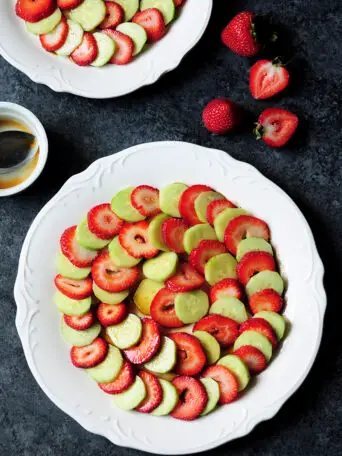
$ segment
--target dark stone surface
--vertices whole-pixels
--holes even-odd
[[[340,49],[342,32],[342,5],[340,0],[292,0],[234,1],[214,0],[214,11],[208,30],[199,44],[184,60],[177,70],[167,75],[154,85],[122,98],[103,101],[94,101],[56,93],[43,86],[35,84],[4,61],[0,61],[0,99],[22,104],[37,114],[47,129],[51,148],[48,164],[40,180],[22,195],[0,200],[0,326],[1,361],[0,366],[0,454],[6,456],[24,456],[132,455],[138,452],[113,446],[103,438],[90,434],[52,404],[37,385],[27,366],[14,324],[16,307],[13,297],[13,288],[20,249],[28,227],[40,209],[55,193],[69,176],[86,168],[94,159],[108,155],[135,144],[158,140],[184,140],[227,151],[236,158],[251,163],[285,190],[296,202],[310,223],[326,269],[325,283],[328,296],[328,307],[321,350],[312,371],[298,392],[288,401],[275,418],[258,426],[250,435],[208,453],[212,455],[283,455],[340,456],[342,452],[342,409],[341,296],[338,290],[341,281],[342,223],[341,201],[342,91],[342,58]],[[233,14],[247,8],[271,15],[281,26],[285,37],[286,51],[294,81],[287,94],[269,102],[253,102],[248,90],[248,60],[235,56],[220,44],[219,32]],[[256,141],[251,134],[242,133],[227,137],[213,137],[203,129],[200,122],[201,110],[210,99],[217,96],[231,97],[255,115],[265,107],[275,105],[291,108],[301,116],[301,129],[291,147],[275,151]]]

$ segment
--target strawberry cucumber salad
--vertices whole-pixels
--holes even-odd
[[[112,400],[115,407],[161,416],[168,415],[180,420],[192,420],[213,411],[218,404],[230,404],[248,386],[251,376],[260,373],[266,368],[285,333],[286,323],[282,315],[284,283],[277,269],[270,240],[270,231],[267,224],[236,205],[208,186],[173,183],[159,190],[147,185],[126,188],[115,195],[110,204],[101,204],[91,208],[79,224],[66,229],[61,237],[57,265],[55,304],[62,314],[61,327],[62,336],[71,347],[70,354],[72,365],[84,370]]]
[[[16,14],[25,21],[27,30],[33,34],[38,35],[43,48],[60,56],[70,56],[71,60],[78,65],[100,67],[108,63],[122,65],[128,63],[144,49],[146,43],[159,41],[167,33],[167,26],[174,20],[176,13],[176,8],[181,6],[185,0],[118,0],[114,1],[92,0],[16,0]]]

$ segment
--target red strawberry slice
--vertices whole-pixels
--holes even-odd
[[[113,29],[121,23],[123,22],[124,18],[124,11],[122,7],[118,3],[111,1],[107,1],[105,2],[106,8],[106,14],[105,18],[101,24],[98,26],[102,29]]]
[[[69,9],[73,9],[80,5],[84,0],[57,0],[57,5],[60,9],[64,9],[68,10]]]
[[[129,268],[118,267],[111,258],[108,252],[101,255],[94,263],[92,267],[92,276],[95,283],[103,290],[111,292],[118,292],[123,291],[132,286],[139,276],[139,270],[137,267]]]
[[[245,286],[252,276],[259,272],[266,270],[275,271],[276,267],[273,256],[269,252],[255,251],[250,252],[246,253],[238,264],[236,268],[237,275],[240,282]]]
[[[225,231],[224,240],[226,246],[230,252],[234,255],[236,255],[238,245],[242,239],[244,239],[247,237],[254,237],[261,238],[268,241],[270,237],[270,231],[267,224],[262,220],[258,218],[252,216],[244,215],[240,215],[240,216],[233,218],[229,223]]]
[[[154,247],[151,242],[148,233],[148,229],[149,225],[147,221],[142,221],[134,223],[128,223],[124,225],[120,232],[119,237],[119,241],[122,247],[132,256],[136,258],[150,258],[158,254],[159,250]]]
[[[194,378],[187,376],[178,376],[172,382],[178,391],[179,397],[179,402],[171,413],[170,415],[174,418],[182,420],[189,421],[196,419],[203,411],[207,403],[208,399],[206,391],[202,383]]]
[[[198,339],[194,336],[190,334],[182,332],[175,332],[168,335],[175,343],[177,347],[177,362],[174,371],[179,375],[187,375],[192,376],[196,375],[201,372],[206,362],[206,356],[200,343]]]
[[[163,239],[168,248],[173,251],[180,254],[185,252],[184,245],[184,235],[189,226],[182,220],[175,218],[170,218],[163,222],[162,227],[162,233]]]
[[[142,215],[147,216],[152,216],[156,215],[161,212],[159,205],[159,189],[146,185],[142,185],[137,187],[132,191],[131,196],[131,202],[134,208],[138,210]]]
[[[253,57],[259,52],[260,46],[256,40],[255,27],[254,23],[256,16],[255,14],[249,11],[245,11],[236,15],[228,24],[222,32],[221,37],[223,43],[238,55],[245,57]]]
[[[211,187],[204,185],[194,185],[191,186],[183,192],[179,202],[179,210],[182,217],[187,224],[191,225],[200,224],[201,222],[198,217],[194,205],[195,201],[198,196],[203,192],[212,191]]]
[[[178,7],[185,3],[186,0],[174,0],[174,4],[177,8]]]
[[[201,330],[210,333],[219,343],[222,347],[226,347],[234,343],[237,338],[239,334],[238,323],[231,319],[220,315],[216,315],[208,315],[203,318],[196,323],[193,328],[193,332]]]
[[[272,289],[264,289],[255,293],[250,297],[249,302],[250,309],[252,310],[253,314],[263,311],[267,311],[280,312],[283,306],[283,300],[281,296],[277,292]]]
[[[154,8],[149,8],[145,10],[137,13],[131,21],[138,24],[144,28],[148,38],[149,42],[155,42],[159,40],[164,36],[167,31],[162,13],[158,9]]]
[[[99,383],[98,385],[102,390],[108,394],[118,394],[124,391],[130,387],[134,383],[135,377],[132,366],[128,361],[124,361],[123,365],[117,378],[113,381],[109,383]]]
[[[221,254],[226,253],[226,249],[224,244],[218,241],[212,240],[202,240],[197,247],[191,251],[189,258],[190,263],[199,273],[204,275],[204,268],[207,262],[214,256]]]
[[[123,226],[125,222],[114,213],[111,209],[110,204],[104,203],[106,204],[101,204],[94,207],[89,211],[87,217],[89,230],[96,236],[101,239],[107,240],[112,238],[118,234]]]
[[[269,108],[263,111],[259,117],[257,126],[255,132],[258,140],[262,138],[267,145],[277,148],[284,146],[291,138],[294,134],[298,126],[299,120],[297,116],[289,111],[279,108]]]
[[[206,213],[208,223],[212,225],[214,225],[214,221],[217,216],[224,210],[227,208],[234,208],[236,207],[231,201],[227,200],[215,200],[210,203],[209,204],[207,208],[207,215]]]
[[[256,99],[267,99],[277,94],[283,90],[288,86],[290,77],[286,68],[277,60],[273,62],[269,60],[260,60],[253,65],[250,71],[250,76],[249,85],[252,96]]]
[[[90,278],[79,280],[70,279],[62,276],[63,275],[58,274],[54,280],[55,285],[60,292],[72,299],[80,300],[84,299],[88,297],[92,294],[92,279]]]
[[[202,376],[211,378],[218,382],[219,386],[220,393],[219,404],[227,404],[232,402],[237,397],[238,393],[238,382],[234,375],[229,369],[222,365],[214,365],[209,367],[203,372]]]
[[[56,10],[56,5],[55,0],[17,0],[16,6],[15,8],[17,16],[28,22],[34,23],[46,18],[52,14]]]
[[[72,264],[78,267],[82,268],[91,266],[98,255],[97,251],[87,249],[79,245],[76,239],[76,226],[73,226],[66,229],[62,235],[60,241],[60,245],[62,253],[67,257]]]
[[[136,364],[142,364],[148,362],[155,354],[158,350],[161,342],[161,338],[157,323],[150,318],[142,318],[142,335],[139,343],[131,348],[124,350],[125,355],[131,363]]]
[[[110,29],[104,29],[103,31],[115,41],[116,46],[114,55],[109,62],[113,64],[122,65],[127,64],[131,62],[133,58],[134,46],[132,39],[128,36],[118,31]]]
[[[210,290],[210,302],[213,303],[218,300],[225,297],[235,297],[240,300],[242,300],[244,294],[241,285],[236,279],[226,278],[219,282],[214,285]]]
[[[150,309],[150,313],[152,318],[158,323],[162,326],[168,328],[176,328],[181,327],[185,324],[176,316],[174,302],[177,293],[172,292],[166,288],[163,288],[156,294],[151,304]]]
[[[108,351],[108,344],[103,338],[97,337],[91,344],[81,347],[72,346],[70,353],[71,359],[74,366],[80,368],[89,368],[94,367],[102,362],[106,358]]]
[[[110,326],[121,323],[126,317],[128,312],[127,306],[123,303],[117,304],[112,305],[112,304],[101,303],[97,309],[97,317],[102,326]]]
[[[95,320],[94,317],[93,313],[90,311],[85,314],[80,316],[75,316],[65,315],[63,316],[64,320],[65,323],[70,327],[76,330],[82,331],[87,329],[93,325]]]
[[[233,354],[240,357],[244,362],[251,373],[257,374],[261,372],[265,369],[266,365],[266,358],[264,354],[260,350],[253,346],[249,345],[245,345],[233,352]]]
[[[200,288],[204,284],[205,280],[203,276],[198,273],[194,267],[187,263],[183,263],[178,266],[176,274],[170,278],[165,282],[165,286],[170,290],[176,292],[184,292],[194,290]]]
[[[98,54],[98,48],[97,43],[93,35],[89,32],[85,32],[81,43],[72,53],[70,57],[73,61],[75,63],[80,66],[87,66],[91,64],[96,58]]]
[[[269,323],[265,320],[261,318],[256,318],[254,317],[242,323],[240,327],[240,333],[247,331],[254,331],[259,333],[266,337],[272,344],[274,350],[277,346],[277,337],[273,329]]]
[[[66,19],[62,17],[61,21],[52,32],[45,34],[39,36],[40,41],[43,48],[50,52],[55,51],[62,47],[66,40],[68,34],[69,28]]]
[[[146,397],[139,405],[135,410],[142,413],[149,413],[153,411],[161,402],[163,398],[163,391],[160,383],[157,377],[151,373],[145,371],[141,371],[138,375],[142,380],[145,386],[146,390]]]

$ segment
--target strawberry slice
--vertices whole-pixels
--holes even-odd
[[[91,344],[81,347],[72,346],[70,353],[71,359],[74,366],[80,368],[89,368],[94,367],[102,362],[106,358],[108,351],[108,344],[103,338],[97,337]]]
[[[16,6],[15,8],[17,16],[26,21],[34,23],[46,18],[52,14],[56,9],[56,5],[55,0],[17,0]]]
[[[179,203],[179,211],[182,217],[186,223],[190,225],[194,225],[202,223],[199,219],[196,212],[194,205],[196,198],[203,192],[212,191],[211,187],[204,185],[192,185],[182,193]]]
[[[204,284],[205,280],[203,276],[198,273],[194,267],[187,263],[183,263],[178,266],[176,274],[168,279],[165,283],[166,288],[172,291],[177,292],[184,292],[194,290],[200,288]]]
[[[118,31],[110,29],[103,29],[104,34],[105,33],[113,39],[116,45],[114,56],[111,58],[110,63],[114,64],[121,65],[127,64],[131,62],[133,58],[134,46],[132,39],[128,36]]]
[[[226,246],[230,252],[234,255],[236,255],[238,245],[242,239],[244,239],[247,237],[254,237],[261,238],[268,241],[270,237],[270,231],[267,224],[262,220],[252,216],[244,215],[240,215],[240,216],[233,218],[229,223],[225,231],[224,240]]]
[[[94,207],[88,212],[87,218],[89,230],[96,236],[101,239],[107,240],[111,239],[119,233],[125,222],[114,213],[111,209],[110,204],[104,203],[106,204],[101,204]]]
[[[193,332],[201,330],[210,333],[219,343],[222,347],[226,347],[234,343],[237,338],[239,334],[238,323],[231,319],[220,315],[212,314],[213,315],[208,315],[203,318],[196,323],[193,328]]]
[[[92,278],[87,278],[80,280],[76,280],[67,278],[62,276],[63,275],[58,274],[54,280],[55,285],[60,292],[72,299],[79,300],[84,299],[88,297],[92,294]]]
[[[165,243],[169,249],[179,254],[185,252],[184,247],[184,235],[189,226],[182,220],[175,218],[170,218],[163,222],[162,227],[162,236]]]
[[[142,215],[147,216],[152,216],[156,215],[161,212],[159,205],[159,189],[146,185],[142,185],[137,187],[132,191],[131,196],[131,203],[133,207],[139,211]]]
[[[277,292],[272,289],[264,289],[255,293],[250,297],[249,302],[250,309],[252,310],[253,314],[263,311],[267,311],[280,312],[283,306],[283,300],[281,296]]]
[[[178,318],[175,312],[175,308],[174,301],[177,293],[172,292],[166,288],[163,288],[156,294],[151,304],[150,309],[150,313],[152,318],[158,323],[162,326],[168,328],[176,328],[181,327],[185,324]]]
[[[164,18],[161,12],[156,8],[149,8],[145,10],[137,13],[132,20],[132,22],[136,23],[144,28],[148,38],[149,42],[155,42],[161,39],[165,34],[167,30],[165,24]]]
[[[268,145],[276,148],[284,146],[291,138],[294,134],[298,126],[299,120],[297,116],[289,111],[279,108],[268,108],[260,114],[255,132],[257,139],[261,139]]]
[[[190,334],[182,332],[175,332],[168,335],[175,343],[177,347],[177,362],[174,371],[179,375],[187,375],[192,376],[196,375],[201,372],[206,362],[206,356],[200,343],[198,339],[194,336]]]
[[[159,250],[154,247],[151,242],[148,233],[149,222],[145,221],[141,221],[134,223],[126,223],[120,232],[119,237],[119,241],[121,245],[129,254],[135,258],[150,258],[158,254]]]
[[[290,77],[287,70],[277,58],[275,61],[265,60],[261,60],[255,63],[250,70],[250,74],[249,85],[252,96],[256,99],[267,99],[277,94],[282,91],[288,86]]]
[[[185,3],[186,0],[174,0],[174,3],[175,7],[178,7]]]
[[[98,48],[97,43],[93,35],[89,32],[85,32],[81,43],[72,53],[70,57],[73,61],[75,63],[80,66],[87,66],[91,64],[96,58],[98,54]]]
[[[253,346],[249,345],[245,345],[233,352],[233,354],[240,357],[244,362],[251,373],[257,374],[261,372],[265,369],[266,365],[266,358],[264,354],[260,350]]]
[[[172,382],[178,391],[179,397],[179,402],[170,414],[174,418],[182,420],[189,421],[196,419],[203,411],[208,401],[208,397],[203,384],[194,378],[187,376],[178,376]]]
[[[269,323],[265,320],[261,318],[256,318],[254,317],[248,320],[247,320],[241,324],[240,329],[240,333],[247,331],[254,331],[259,333],[266,337],[272,344],[274,350],[277,346],[277,337],[273,329]]]
[[[218,300],[222,298],[232,296],[230,297],[235,297],[240,300],[242,300],[244,293],[242,288],[239,282],[235,279],[230,278],[226,278],[216,283],[210,290],[210,302],[213,303]]]
[[[46,51],[52,52],[57,50],[62,47],[66,40],[68,35],[69,27],[65,18],[62,16],[61,22],[56,26],[54,30],[49,33],[40,35],[39,37],[41,44]]]
[[[215,218],[224,210],[227,208],[234,208],[236,207],[231,201],[227,200],[215,200],[208,204],[206,216],[208,223],[212,225],[213,227]]]
[[[93,325],[95,321],[93,313],[90,311],[85,314],[78,316],[63,315],[64,322],[70,327],[76,330],[82,331],[87,329]]]
[[[108,394],[118,394],[124,391],[130,387],[134,383],[135,377],[132,366],[128,361],[124,361],[123,365],[117,378],[113,381],[109,383],[99,383],[98,385],[102,390]]]
[[[224,244],[218,241],[212,240],[202,240],[197,247],[191,251],[189,258],[190,263],[199,273],[204,275],[204,268],[207,262],[214,256],[221,254],[226,253],[226,249]]]
[[[112,304],[101,303],[97,309],[97,317],[102,326],[106,327],[118,324],[123,321],[126,317],[128,312],[127,307],[124,303],[117,304],[112,305]]]
[[[73,9],[79,6],[84,0],[57,0],[57,5],[60,9],[64,9],[68,10],[69,9]]]
[[[157,377],[151,373],[146,371],[142,371],[137,375],[143,380],[146,390],[146,397],[139,405],[135,410],[142,413],[149,413],[153,411],[161,402],[163,398],[163,391],[160,383]]]
[[[131,348],[124,350],[125,355],[131,363],[136,364],[142,364],[148,362],[155,354],[158,350],[161,342],[161,338],[157,323],[150,318],[142,318],[142,335],[139,343]]]
[[[66,229],[63,233],[60,240],[60,245],[62,253],[67,257],[72,264],[78,267],[82,268],[91,266],[98,255],[97,251],[87,249],[79,245],[76,239],[76,226],[73,226]]]
[[[201,376],[211,378],[218,382],[219,386],[220,393],[219,404],[227,404],[232,402],[237,397],[238,393],[238,382],[234,375],[229,369],[222,365],[214,365],[208,367]]]
[[[132,286],[139,276],[139,269],[136,267],[128,268],[118,267],[111,258],[108,252],[105,252],[95,261],[92,267],[92,276],[95,283],[103,290],[111,292],[118,292],[123,291]]]
[[[111,1],[107,1],[105,2],[106,10],[106,14],[105,18],[101,24],[98,26],[102,29],[113,29],[121,23],[123,22],[124,18],[124,11],[122,7],[118,3]]]
[[[266,270],[275,271],[276,267],[275,262],[273,257],[270,253],[266,252],[258,251],[252,251],[247,253],[246,253],[238,264],[236,268],[237,275],[240,282],[245,286],[252,276],[259,272]]]

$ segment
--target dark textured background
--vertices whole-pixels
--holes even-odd
[[[13,289],[20,249],[28,227],[40,209],[55,193],[68,177],[83,170],[94,160],[135,144],[159,140],[184,140],[227,151],[234,157],[252,164],[286,191],[300,207],[310,224],[326,269],[325,283],[328,296],[328,304],[323,341],[317,360],[306,381],[273,420],[260,424],[250,435],[207,453],[211,455],[281,455],[342,456],[342,416],[341,279],[342,225],[341,196],[342,58],[340,49],[342,33],[342,0],[288,0],[238,1],[214,0],[214,12],[208,29],[202,40],[177,69],[152,86],[120,99],[94,101],[56,93],[35,83],[0,59],[0,99],[20,103],[35,112],[46,127],[50,143],[49,161],[41,178],[22,195],[0,200],[0,419],[0,455],[19,456],[138,455],[137,451],[115,447],[103,438],[90,434],[52,404],[37,385],[27,366],[14,324],[15,308]],[[285,53],[293,76],[293,83],[285,95],[268,102],[253,102],[248,90],[248,68],[252,62],[234,55],[220,44],[219,32],[233,14],[247,8],[272,15],[281,28],[286,49],[276,53]],[[293,110],[301,116],[301,129],[290,147],[275,151],[256,141],[250,133],[239,133],[229,137],[217,137],[209,134],[201,126],[201,110],[210,99],[217,96],[227,96],[242,104],[249,113],[256,115],[266,106],[279,105]]]

